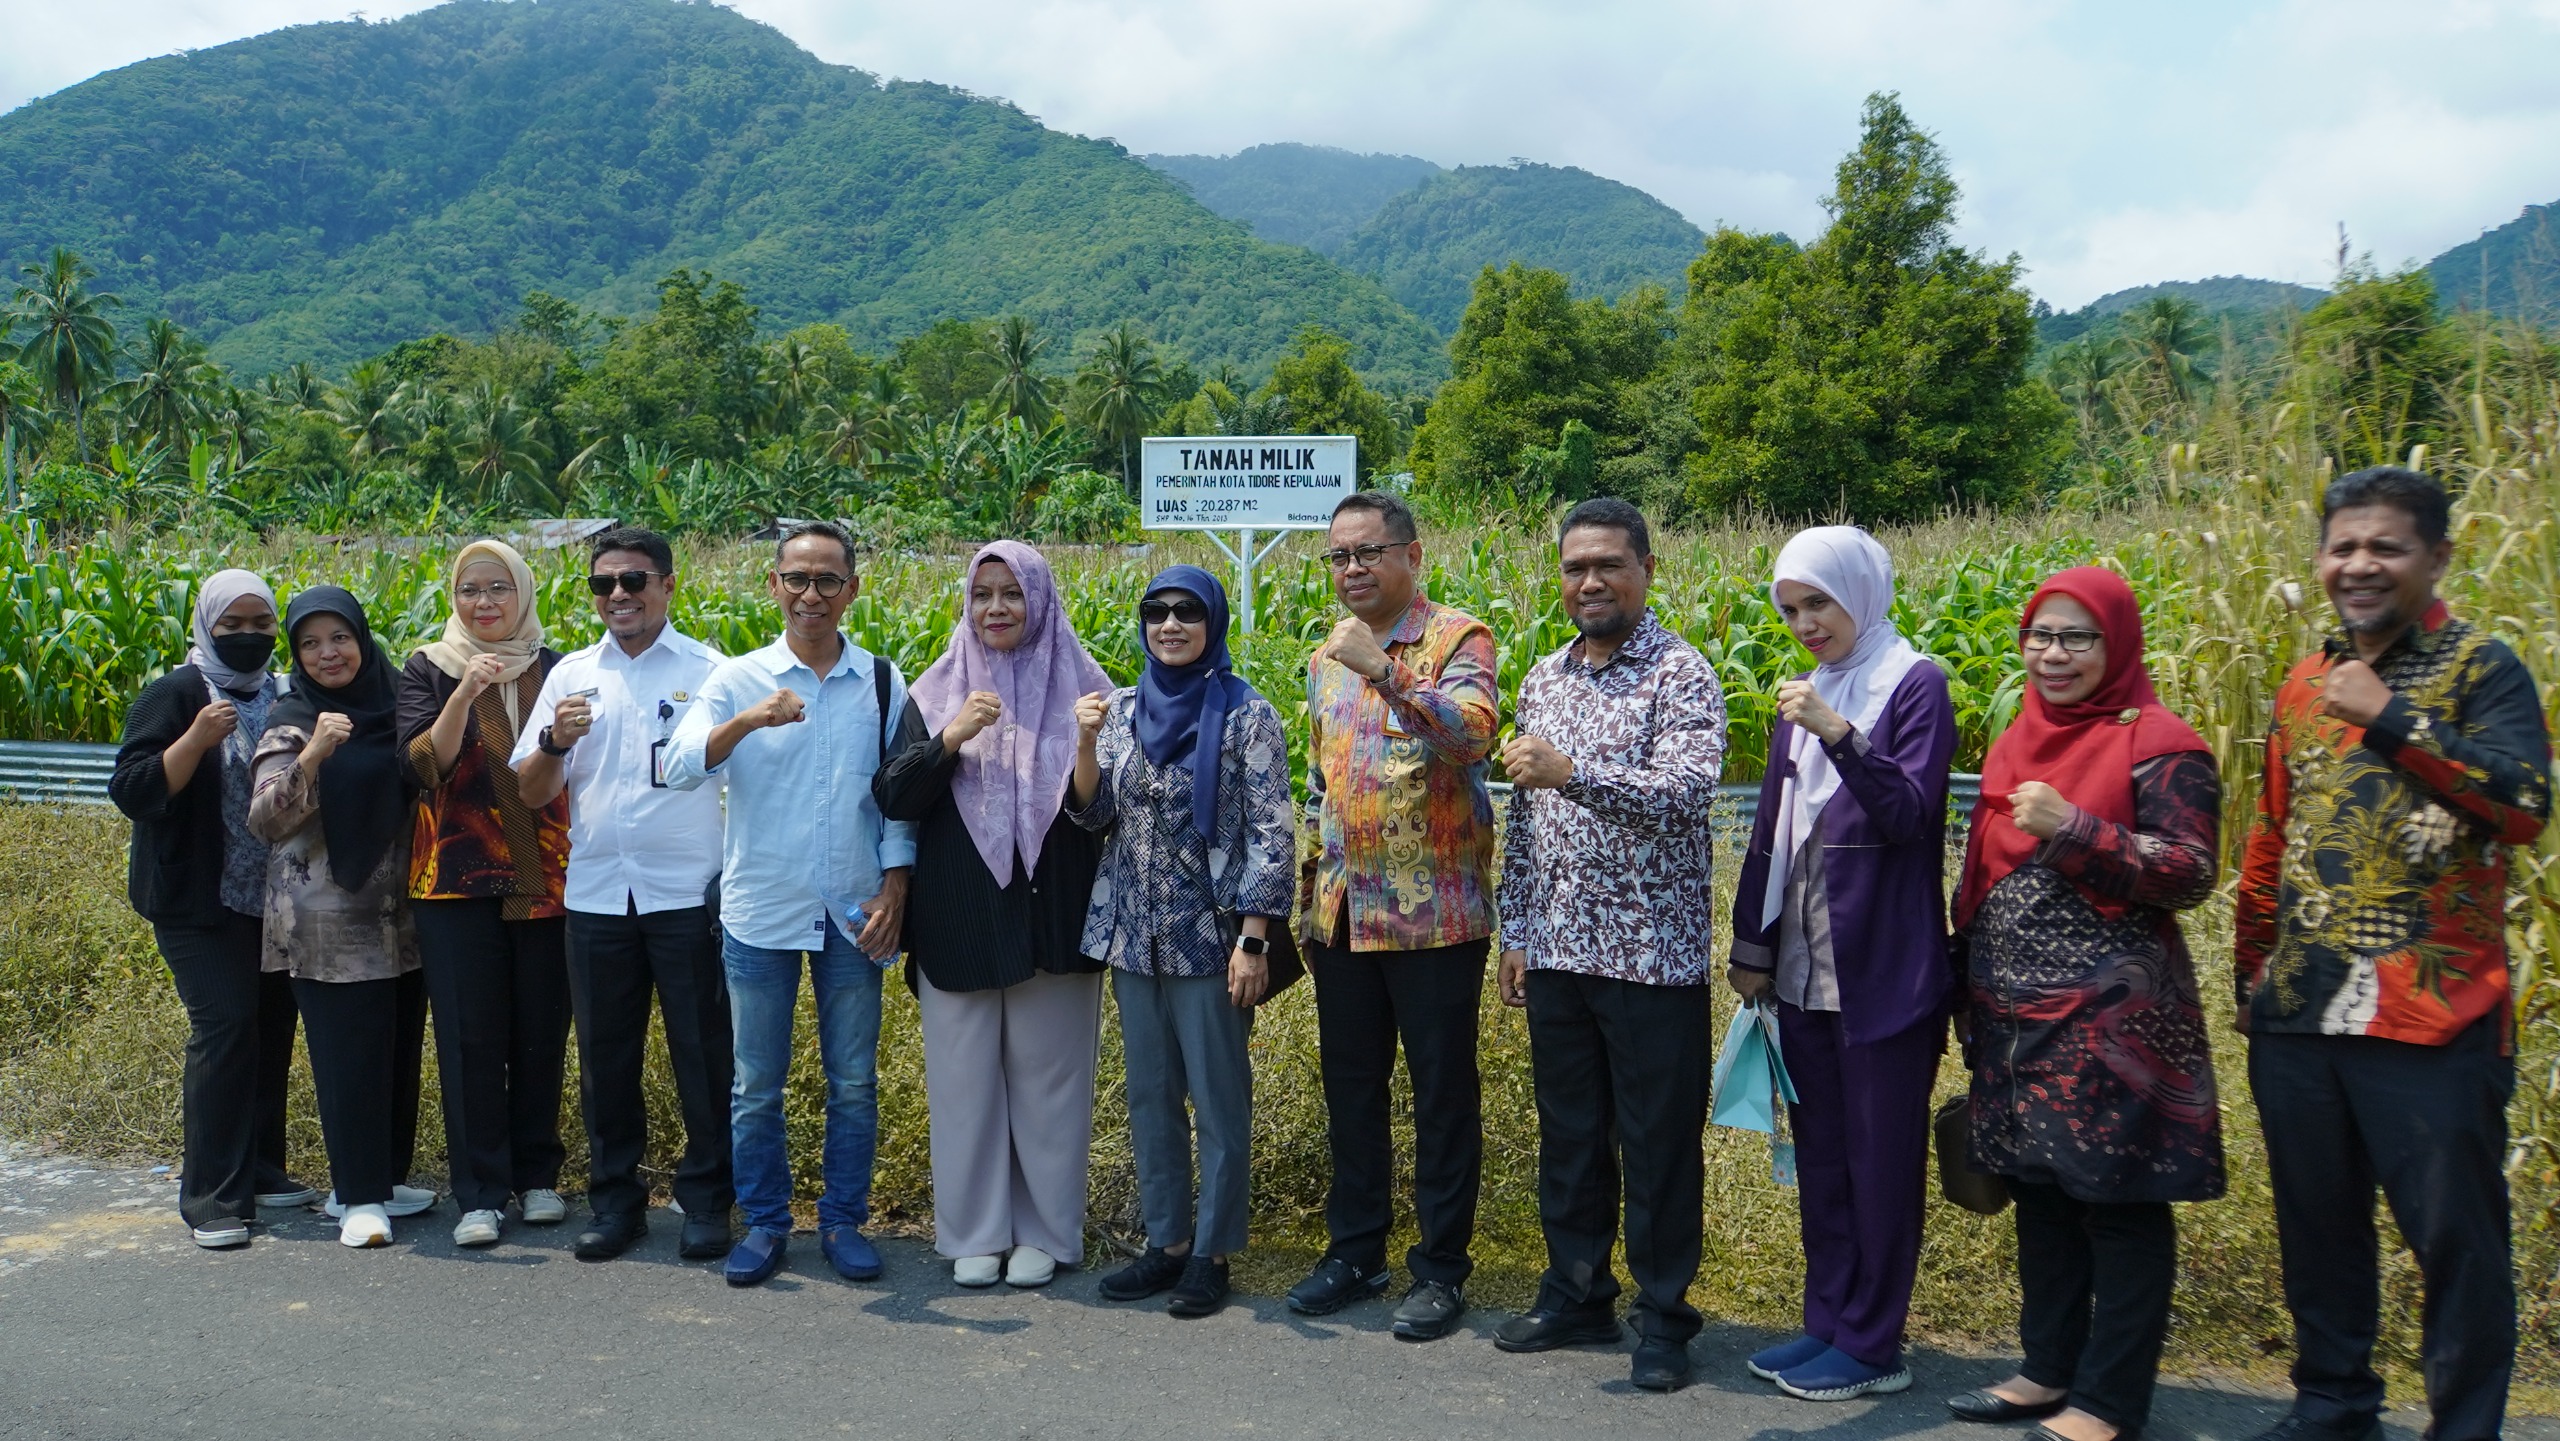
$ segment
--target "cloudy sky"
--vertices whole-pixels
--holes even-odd
[[[1420,155],[1447,165],[1524,158],[1579,166],[1647,189],[1697,221],[1814,234],[1832,166],[1851,141],[1864,94],[1893,88],[1950,153],[1964,186],[1966,242],[2025,259],[2035,291],[2066,309],[2119,286],[2229,272],[2323,284],[2333,272],[2338,226],[2385,265],[2424,258],[2560,195],[2560,0],[2162,0],[2040,4],[2025,0],[1128,0],[935,0],[935,4],[741,0],[733,8],[773,25],[826,60],[1009,98],[1053,126],[1152,151],[1224,153],[1261,141],[1292,140]],[[0,51],[0,109],[140,58],[348,13],[322,0],[6,0],[12,44]],[[375,20],[422,7],[407,0],[376,0]]]

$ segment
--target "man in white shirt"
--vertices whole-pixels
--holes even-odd
[[[781,1267],[792,1225],[792,1181],[782,1098],[803,961],[810,974],[828,1099],[817,1216],[822,1253],[838,1274],[854,1282],[877,1278],[883,1264],[864,1234],[877,1136],[877,1064],[882,969],[896,958],[915,844],[914,823],[885,821],[870,791],[891,727],[905,705],[905,683],[894,664],[863,649],[841,630],[842,616],[859,591],[850,536],[831,522],[794,524],[780,542],[768,584],[786,624],[780,641],[720,664],[676,729],[666,777],[679,790],[725,779],[729,819],[722,870],[723,963],[731,999],[735,1065],[731,1122],[736,1194],[748,1228],[723,1268],[732,1286],[760,1285]]]
[[[566,879],[568,965],[581,1059],[581,1102],[590,1145],[590,1226],[575,1243],[580,1260],[611,1260],[645,1235],[649,1192],[637,1175],[647,1137],[642,1075],[654,984],[687,1138],[672,1186],[684,1218],[679,1254],[691,1260],[720,1257],[729,1249],[733,1191],[727,1098],[732,1084],[732,1017],[705,890],[720,870],[723,820],[719,787],[677,790],[666,784],[666,759],[676,728],[722,655],[667,624],[675,568],[669,541],[652,531],[619,527],[593,541],[588,585],[608,635],[553,667],[531,712],[550,724],[524,729],[511,760],[527,805],[539,808],[566,788],[570,798],[570,851]]]

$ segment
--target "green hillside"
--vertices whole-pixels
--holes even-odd
[[[1376,285],[1307,252],[1259,241],[1114,145],[1049,131],[1011,105],[933,84],[890,82],[818,61],[777,32],[720,7],[655,0],[457,1],[399,21],[302,26],[115,70],[0,117],[0,258],[14,268],[59,243],[78,249],[135,310],[166,311],[249,371],[309,360],[332,368],[434,329],[489,333],[535,288],[626,314],[646,309],[658,277],[686,265],[744,283],[773,327],[832,319],[875,347],[947,317],[1021,313],[1076,344],[1125,318],[1196,361],[1264,369],[1301,325],[1316,321],[1351,339],[1365,371],[1424,377],[1443,368],[1434,335]]]
[[[2109,323],[2151,300],[2167,298],[2183,301],[2217,322],[2227,319],[2251,334],[2263,329],[2283,314],[2307,312],[2327,297],[2327,291],[2307,286],[2240,276],[2216,276],[2197,281],[2160,282],[2111,292],[2074,311],[2044,314],[2039,321],[2038,340],[2046,346],[2063,344],[2095,331],[2113,332]]]
[[[1436,175],[1388,203],[1335,253],[1347,268],[1378,279],[1394,297],[1446,334],[1454,333],[1482,268],[1512,263],[1561,271],[1580,294],[1613,297],[1648,280],[1678,290],[1689,262],[1701,252],[1705,235],[1677,212],[1640,190],[1578,169],[1521,162],[1506,166],[1462,167]]]
[[[2560,324],[2560,202],[2526,207],[2518,218],[2437,256],[2427,267],[2443,304],[2454,309],[2484,309],[2498,314],[2532,319],[2543,324]]]
[[[1147,164],[1180,180],[1203,205],[1221,215],[1242,222],[1262,239],[1332,253],[1391,199],[1443,171],[1439,165],[1416,157],[1386,154],[1361,154],[1339,148],[1288,143],[1251,146],[1231,156],[1153,155],[1141,157]]]

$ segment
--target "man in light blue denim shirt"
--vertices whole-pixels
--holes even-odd
[[[781,1267],[790,1230],[792,1187],[782,1103],[802,959],[808,957],[828,1096],[818,1228],[825,1258],[846,1280],[871,1280],[881,1273],[880,1255],[859,1229],[867,1220],[877,1128],[876,1067],[882,968],[895,959],[915,841],[913,823],[884,821],[871,795],[871,779],[883,756],[883,718],[899,716],[905,703],[904,677],[843,634],[840,618],[859,591],[850,536],[831,523],[793,525],[779,544],[768,586],[786,621],[783,639],[715,668],[671,740],[666,784],[687,790],[722,775],[728,794],[720,921],[735,1040],[732,1141],[737,1197],[750,1229],[726,1260],[725,1277],[734,1286],[760,1285]]]

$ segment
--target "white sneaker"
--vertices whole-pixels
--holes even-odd
[[[993,1285],[1002,1277],[1004,1257],[990,1255],[960,1258],[953,1262],[953,1278],[956,1284],[966,1287],[979,1288]]]
[[[393,1237],[388,1209],[382,1204],[363,1204],[345,1210],[339,1237],[341,1244],[347,1247],[361,1249],[387,1246]]]
[[[251,1239],[246,1223],[237,1219],[226,1219],[213,1225],[191,1228],[192,1239],[199,1247],[210,1250],[220,1250],[246,1246]]]
[[[495,1243],[500,1239],[502,1216],[499,1211],[484,1209],[467,1212],[456,1225],[452,1233],[454,1242],[458,1247],[471,1248],[485,1247]]]
[[[1020,1288],[1034,1288],[1046,1285],[1053,1279],[1057,1268],[1056,1260],[1040,1248],[1024,1245],[1013,1249],[1007,1261],[1004,1279],[1009,1286]]]
[[[438,1193],[432,1190],[403,1185],[394,1185],[392,1199],[382,1207],[388,1216],[396,1218],[412,1217],[432,1209],[438,1198]],[[324,1214],[333,1219],[343,1219],[348,1211],[339,1200],[336,1192],[332,1189],[323,1205]]]
[[[544,1225],[556,1224],[564,1220],[568,1213],[565,1201],[556,1190],[545,1188],[534,1188],[523,1193],[520,1198],[520,1211],[522,1219],[529,1224]]]

